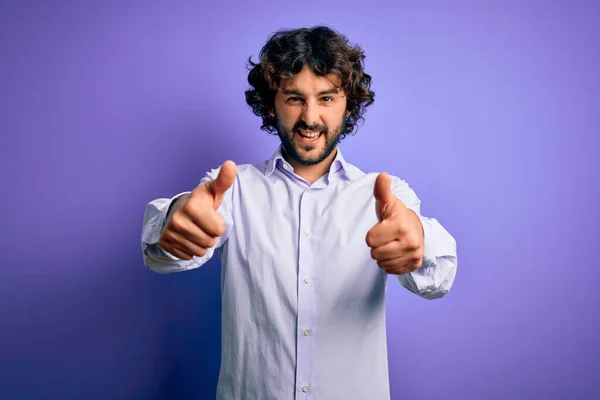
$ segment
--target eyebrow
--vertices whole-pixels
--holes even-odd
[[[286,89],[281,92],[285,95],[295,95],[303,97],[306,97],[302,92],[296,89]],[[319,92],[317,96],[320,96],[328,94],[336,94],[340,91],[339,90],[338,88],[334,88],[330,89]]]

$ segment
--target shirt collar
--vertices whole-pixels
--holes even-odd
[[[330,177],[336,173],[340,173],[345,176],[348,180],[352,181],[355,178],[350,164],[346,162],[338,145],[336,156],[333,161],[332,165],[329,172]],[[290,170],[292,169],[291,165],[283,158],[283,148],[281,143],[271,157],[266,161],[265,176],[270,176],[274,171],[278,164],[283,166],[287,165]]]

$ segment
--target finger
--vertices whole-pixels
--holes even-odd
[[[410,272],[409,264],[406,259],[407,258],[400,256],[402,257],[398,257],[388,260],[378,261],[377,265],[387,273],[392,274],[404,274]]]
[[[213,207],[216,211],[220,207],[225,193],[233,184],[235,180],[237,169],[236,164],[232,161],[226,161],[221,167],[218,175],[216,179],[211,181],[207,183],[207,188],[213,196]]]
[[[176,238],[177,243],[174,247],[179,250],[186,254],[189,254],[195,256],[202,257],[207,254],[208,248],[201,246],[199,246],[185,238],[180,236]]]
[[[224,218],[213,210],[209,210],[205,213],[197,220],[192,221],[204,232],[208,235],[215,238],[222,236],[225,232],[226,226]]]
[[[177,248],[173,248],[168,252],[170,253],[174,256],[180,259],[185,260],[190,260],[194,257],[193,256],[182,251]]]
[[[190,219],[180,213],[178,215],[174,215],[167,228],[174,233],[173,238],[181,237],[186,239],[194,245],[204,248],[214,247],[218,236],[212,236],[204,231]]]
[[[193,256],[190,254],[185,252],[177,247],[178,244],[177,241],[173,240],[169,234],[168,236],[168,232],[165,232],[158,243],[159,247],[176,257],[177,257],[183,260],[191,260]]]
[[[185,218],[190,220],[200,229],[208,235],[214,237],[220,237],[225,231],[226,225],[223,217],[219,214],[211,207],[207,206],[206,202],[199,198],[198,199],[194,198],[189,201],[182,207],[181,212],[184,214]]]
[[[391,178],[389,174],[385,173],[382,173],[377,176],[374,187],[374,196],[376,200],[376,208],[377,216],[379,220],[385,219],[386,215],[386,210],[393,204],[396,199],[392,192],[391,187]]]
[[[188,260],[195,256],[202,257],[206,254],[209,247],[201,246],[172,231],[166,231],[161,240],[162,246],[168,251],[180,258]],[[182,254],[180,256],[176,254]]]
[[[400,241],[395,240],[388,243],[378,247],[371,249],[371,255],[374,260],[381,261],[392,260],[398,257],[402,252],[402,247]]]
[[[394,227],[391,221],[384,220],[374,225],[368,232],[366,236],[366,241],[368,246],[372,248],[380,247],[395,240],[396,240],[394,233]]]
[[[422,264],[422,260],[416,256],[412,253],[407,253],[392,259],[382,261],[378,261],[378,266],[383,269],[388,273],[395,274],[402,274],[406,273],[411,272],[419,268]]]

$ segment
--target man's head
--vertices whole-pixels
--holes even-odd
[[[371,78],[363,69],[364,54],[360,48],[349,46],[347,38],[326,27],[279,31],[272,35],[262,49],[258,63],[249,62],[250,71],[248,81],[252,88],[246,92],[246,101],[263,121],[261,129],[278,134],[287,153],[298,162],[305,165],[317,164],[326,158],[335,148],[339,140],[354,132],[357,122],[362,119],[366,107],[374,102],[374,93],[370,90]]]

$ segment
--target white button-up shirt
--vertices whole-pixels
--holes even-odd
[[[365,234],[378,222],[373,191],[377,173],[365,173],[345,161],[339,148],[329,173],[312,184],[295,174],[282,155],[280,146],[270,159],[258,165],[238,165],[235,183],[226,193],[218,212],[226,220],[226,232],[204,257],[196,257],[189,261],[181,260],[163,251],[157,245],[168,207],[176,197],[157,199],[147,204],[141,241],[145,266],[159,273],[171,273],[201,267],[217,252],[222,264],[222,356],[217,392],[217,399],[271,399],[382,400],[390,398],[386,341],[385,300],[387,275],[371,257]],[[457,269],[456,242],[437,220],[420,215],[420,200],[405,181],[392,176],[392,192],[421,218],[425,235],[425,253],[422,267],[411,273],[397,276],[400,284],[421,297],[432,299],[443,297],[452,286]],[[201,183],[217,178],[219,171],[218,167],[206,174]]]

